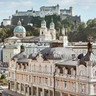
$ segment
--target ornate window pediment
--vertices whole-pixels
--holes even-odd
[[[43,58],[41,53],[39,53],[37,57],[36,56],[37,61],[43,61]]]

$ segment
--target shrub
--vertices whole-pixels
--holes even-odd
[[[6,79],[6,77],[3,73],[1,76],[1,79]]]

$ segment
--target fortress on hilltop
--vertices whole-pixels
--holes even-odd
[[[37,11],[33,10],[33,8],[30,10],[24,11],[20,11],[16,10],[16,13],[12,15],[12,17],[10,21],[10,25],[16,25],[19,19],[21,20],[23,25],[27,25],[33,22],[34,21],[34,17],[37,17],[44,18],[45,16],[58,15],[60,16],[60,20],[62,21],[67,18],[73,20],[75,22],[81,22],[80,16],[75,15],[77,16],[73,16],[73,7],[69,7],[69,9],[60,9],[60,6],[58,4],[55,6],[41,6],[39,11]],[[7,23],[7,21],[9,26],[9,20],[5,19],[3,19],[3,25],[5,25],[6,27]]]

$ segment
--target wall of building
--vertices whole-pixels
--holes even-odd
[[[20,52],[20,50],[16,48],[3,48],[3,63],[8,63],[9,59],[12,58],[12,57]]]

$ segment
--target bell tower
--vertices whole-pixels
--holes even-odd
[[[63,43],[63,47],[69,46],[68,45],[68,39],[65,28],[64,29],[64,25],[61,30],[61,36],[59,38]]]

